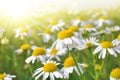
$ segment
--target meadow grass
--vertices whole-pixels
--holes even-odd
[[[50,19],[55,20],[63,19],[66,23],[68,27],[70,24],[70,20],[71,20],[78,16],[82,17],[86,19],[90,19],[92,14],[95,14],[93,13],[97,11],[95,10],[90,14],[87,13],[90,11],[81,11],[80,13],[76,14],[68,14],[67,11],[59,12],[50,14],[40,17],[34,17],[34,16],[29,19],[25,21],[17,22],[7,19],[0,19],[0,29],[3,28],[7,31],[3,34],[3,37],[5,37],[9,39],[9,43],[7,44],[1,44],[0,42],[0,73],[4,73],[15,74],[16,76],[17,77],[13,80],[36,80],[32,76],[34,72],[34,70],[38,68],[44,66],[40,63],[42,62],[36,62],[33,64],[31,63],[27,64],[26,65],[25,60],[29,55],[25,54],[28,53],[24,51],[23,53],[18,55],[15,51],[23,44],[25,43],[29,43],[32,41],[34,45],[40,46],[46,48],[51,47],[53,41],[51,41],[47,43],[43,42],[43,41],[42,37],[38,36],[37,37],[37,33],[41,32],[47,28]],[[84,63],[82,62],[87,63],[88,67],[87,66],[84,70],[84,73],[81,75],[84,77],[83,79],[80,77],[74,72],[71,74],[69,79],[55,79],[57,80],[109,80],[109,78],[111,70],[117,67],[120,67],[120,57],[119,53],[117,57],[116,57],[109,55],[104,59],[98,59],[98,55],[100,54],[94,55],[92,54],[94,49],[96,48],[95,45],[93,48],[75,51],[73,52],[77,62]],[[31,36],[29,37],[25,37],[23,40],[15,38],[15,34],[14,30],[19,27],[26,27],[24,26],[28,25],[32,26],[29,29],[31,33]],[[120,26],[120,11],[118,7],[117,9],[113,10],[107,10],[108,14],[108,19],[112,20],[114,24],[112,24],[113,26],[118,25]],[[99,41],[101,42],[106,40],[111,41],[117,37],[120,32],[120,31],[118,31],[111,34],[105,34],[100,36]],[[98,64],[103,67],[99,70],[94,69],[96,64]],[[62,63],[63,63],[66,57],[67,56],[62,56],[61,59],[60,63]],[[58,67],[62,68],[62,64],[60,64],[60,66]],[[85,37],[89,37],[89,35],[88,35]],[[95,77],[98,75],[97,79]],[[42,80],[42,78],[41,78],[38,80]],[[1,37],[0,41],[2,39]],[[57,35],[56,33],[55,35]],[[48,78],[47,80],[49,80]]]

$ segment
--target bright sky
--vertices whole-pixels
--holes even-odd
[[[78,8],[83,7],[81,8],[85,7],[83,8],[93,7],[97,7],[101,8],[106,7],[104,8],[116,7],[116,5],[120,5],[120,0],[41,0],[42,4],[45,5],[44,3],[51,4],[56,5],[54,6],[66,7],[70,8],[71,7],[80,7]]]
[[[64,11],[65,10],[80,10],[78,11],[83,10],[89,9],[89,10],[97,8],[104,8],[113,9],[117,7],[118,6],[120,6],[120,0],[0,0],[0,15],[2,14],[14,17],[16,19],[23,17],[30,16],[28,15],[33,14],[37,16],[50,13],[55,12],[62,10]],[[40,14],[37,13],[39,12]]]
[[[100,8],[107,9],[105,8],[109,9],[113,9],[119,6],[120,6],[120,0],[38,0],[40,1],[39,5],[41,5],[41,10],[47,13],[53,12],[56,11],[63,10],[68,9],[66,10],[77,9],[79,10],[92,9]],[[52,7],[49,7],[50,6]]]

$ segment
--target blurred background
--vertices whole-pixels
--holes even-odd
[[[27,16],[31,15],[40,16],[50,13],[58,12],[60,11],[64,11],[68,10],[69,13],[71,13],[71,12],[75,14],[77,14],[79,11],[84,10],[88,10],[100,8],[101,9],[114,9],[120,5],[120,0],[63,0],[65,1],[61,0],[0,0],[0,12],[1,16],[5,15],[14,17],[16,20],[19,15],[19,18],[23,16]]]

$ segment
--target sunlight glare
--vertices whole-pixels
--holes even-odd
[[[0,0],[0,10],[3,10],[1,11],[2,13],[3,14],[7,16],[9,16],[15,19],[18,19],[22,17],[25,17],[31,14],[33,6],[33,0]]]

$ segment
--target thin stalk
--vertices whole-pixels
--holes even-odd
[[[92,49],[90,47],[89,51],[90,49],[90,53],[92,58],[93,69],[95,74],[94,78],[96,79],[94,80],[97,80],[97,72],[95,68],[96,62],[95,57],[94,59],[94,54],[92,53]]]
[[[100,71],[98,73],[96,80],[98,80],[99,77],[102,72],[104,65],[108,57],[108,54],[106,57],[102,62]]]
[[[32,74],[32,69],[30,65],[31,64],[28,64],[30,73],[32,76],[33,72]]]
[[[82,73],[80,70],[76,60],[74,55],[73,55],[71,51],[69,51],[69,55],[70,53],[75,63],[76,67],[77,68],[79,73],[81,76],[81,80],[84,80],[84,76],[83,78]]]

